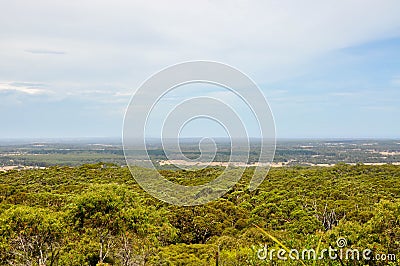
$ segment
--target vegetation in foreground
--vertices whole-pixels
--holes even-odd
[[[272,169],[263,184],[255,191],[250,192],[247,188],[252,169],[247,169],[241,182],[222,198],[202,206],[180,207],[169,205],[151,197],[137,185],[128,170],[115,165],[99,163],[77,167],[52,167],[40,170],[11,171],[0,174],[0,265],[217,265],[263,265],[400,265],[400,166],[389,165],[375,166],[339,164],[332,168],[312,167],[297,167]],[[336,240],[340,237],[345,238],[350,249],[371,249],[373,254],[395,254],[398,260],[366,260],[327,259],[317,261],[279,260],[275,257],[262,260],[256,255],[262,247],[296,249],[337,247]],[[197,171],[184,171],[162,170],[163,174],[175,182],[188,185],[215,178],[223,169],[208,168]]]

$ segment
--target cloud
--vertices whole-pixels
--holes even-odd
[[[14,92],[21,93],[29,95],[34,95],[45,94],[49,92],[49,91],[43,88],[38,87],[36,83],[14,82],[0,82],[0,92]]]
[[[328,94],[332,96],[345,97],[352,97],[360,95],[360,93],[350,92],[333,92]]]
[[[84,82],[100,81],[121,82],[126,86],[137,86],[150,75],[161,68],[178,62],[196,59],[207,59],[225,62],[241,69],[260,82],[281,79],[304,71],[304,64],[324,53],[378,39],[399,36],[400,18],[397,11],[400,7],[400,2],[393,0],[381,1],[344,1],[340,2],[314,1],[255,1],[250,4],[239,1],[202,1],[194,5],[187,1],[173,1],[152,3],[145,1],[126,1],[118,0],[114,2],[89,0],[82,3],[42,0],[29,2],[17,0],[3,4],[0,20],[2,27],[0,51],[0,72],[7,68],[22,80],[25,66],[33,66],[29,73],[31,79],[37,77],[59,81],[63,80],[74,79]],[[59,57],[28,57],[27,53],[32,55],[45,54],[64,55]],[[58,47],[54,51],[48,47]]]
[[[266,94],[288,132],[294,132],[291,122],[299,127],[299,132],[312,132],[317,135],[324,129],[302,119],[311,113],[317,117],[331,117],[333,128],[336,112],[324,108],[329,104],[343,105],[340,109],[351,117],[353,113],[351,106],[379,100],[378,106],[384,106],[389,100],[398,105],[398,93],[388,91],[388,87],[396,90],[400,79],[394,75],[392,82],[386,75],[399,73],[397,41],[390,42],[394,48],[386,49],[380,46],[379,40],[400,40],[399,0],[376,1],[372,0],[324,1],[256,1],[199,1],[194,4],[190,1],[160,1],[156,2],[115,0],[61,1],[44,0],[30,1],[16,0],[3,2],[0,20],[0,91],[4,96],[6,92],[14,99],[32,103],[32,109],[42,107],[41,112],[54,113],[60,102],[65,101],[61,115],[72,109],[82,111],[73,117],[84,125],[94,117],[83,109],[76,109],[84,105],[96,109],[95,115],[101,117],[126,106],[132,93],[150,76],[164,67],[187,60],[215,60],[232,65],[250,76]],[[360,55],[354,56],[361,46],[375,41],[379,42]],[[400,132],[391,121],[387,126],[393,131]],[[94,130],[81,133],[90,135],[101,130],[100,126]],[[382,88],[379,93],[366,95],[364,91],[379,91],[375,88]],[[359,97],[352,97],[352,92],[360,92]],[[120,128],[118,124],[114,130],[118,135]],[[364,56],[375,61],[362,61]],[[370,50],[380,52],[371,56]],[[349,127],[358,127],[353,123],[349,123]],[[220,95],[228,100],[229,95]],[[21,118],[28,112],[21,112]],[[41,130],[46,133],[45,124]],[[32,127],[32,132],[40,130]]]
[[[395,108],[391,106],[367,106],[363,108],[371,110],[384,111],[391,111],[395,110]]]
[[[47,86],[43,83],[29,82],[18,82],[14,81],[14,82],[5,83],[5,84],[9,84],[10,86],[19,87],[42,87]]]
[[[391,81],[392,84],[396,86],[400,86],[400,75],[397,75],[393,77]]]
[[[29,53],[36,54],[42,54],[59,55],[63,55],[67,53],[63,51],[50,50],[42,49],[28,49],[24,51]]]

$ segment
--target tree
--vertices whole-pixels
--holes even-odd
[[[55,265],[57,261],[62,244],[65,225],[63,221],[63,215],[59,213],[54,213],[48,210],[39,208],[24,206],[18,206],[5,210],[0,217],[0,232],[3,248],[6,247],[6,259],[9,264],[26,265]]]

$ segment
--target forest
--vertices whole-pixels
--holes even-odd
[[[355,139],[347,140],[335,140],[323,139],[319,140],[303,139],[282,140],[278,138],[274,159],[274,163],[284,163],[289,166],[305,166],[315,164],[334,164],[341,162],[352,164],[359,163],[385,163],[400,164],[400,140],[390,140],[376,139],[360,140]],[[25,166],[36,167],[61,166],[79,166],[83,164],[92,164],[100,162],[114,163],[121,166],[126,165],[123,149],[121,143],[111,139],[98,143],[94,140],[68,142],[67,140],[53,142],[45,139],[40,142],[16,142],[7,142],[0,140],[0,168],[6,166],[13,166],[21,168]],[[167,158],[162,143],[153,141],[149,143],[148,154],[154,162],[173,159],[176,155],[180,156],[180,152],[174,151],[168,151],[169,156]],[[230,143],[220,139],[217,151],[213,161],[221,162],[234,161],[235,158],[230,158]],[[248,159],[246,149],[242,150],[243,158],[236,158],[240,162],[247,162],[252,163],[258,161],[260,148],[259,143],[253,139]],[[181,146],[182,152],[187,158],[198,158],[200,154],[198,142],[186,140]],[[148,159],[141,150],[135,155],[137,159]]]
[[[53,166],[43,169],[0,172],[0,265],[7,265],[163,265],[400,265],[400,165],[349,165],[340,163],[332,167],[310,167],[296,166],[271,169],[263,184],[256,191],[248,191],[248,185],[253,169],[249,166],[238,184],[220,199],[201,206],[187,207],[173,206],[155,199],[138,186],[128,169],[111,163],[99,163],[77,166]],[[347,249],[371,250],[370,259],[345,258],[339,254],[333,259],[326,256],[317,260],[298,258],[282,260],[277,257],[262,257],[260,251],[264,249],[300,250],[313,248],[319,250],[338,247],[338,238],[345,239]],[[206,168],[201,170],[160,170],[161,175],[178,184],[193,185],[210,180],[218,176],[224,168]]]

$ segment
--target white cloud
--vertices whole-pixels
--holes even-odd
[[[35,95],[49,93],[49,91],[45,89],[37,87],[35,83],[15,82],[0,82],[0,92],[17,92],[30,95]]]
[[[60,108],[60,116],[76,110],[75,120],[82,119],[81,124],[86,129],[90,116],[93,121],[116,110],[121,113],[133,92],[151,75],[169,65],[188,60],[210,60],[219,61],[232,65],[250,76],[264,91],[288,132],[295,132],[293,123],[305,132],[322,132],[319,125],[301,119],[311,113],[316,116],[335,116],[337,112],[323,111],[329,106],[343,104],[339,109],[353,115],[350,103],[378,102],[379,106],[398,105],[398,92],[399,77],[395,76],[389,85],[380,81],[388,77],[382,77],[373,84],[362,72],[361,78],[339,74],[335,63],[347,68],[340,51],[344,48],[357,47],[376,41],[400,37],[400,1],[394,0],[288,1],[187,1],[159,1],[97,0],[69,1],[37,0],[33,1],[15,0],[1,2],[0,31],[0,94],[8,96],[7,103],[21,101],[23,106],[32,101],[32,110],[39,110],[55,116],[54,109]],[[234,104],[236,98],[223,93],[214,94]],[[92,117],[80,106],[90,106],[97,111]],[[332,74],[317,75],[314,71],[324,68],[326,73],[332,69]],[[361,96],[348,94],[362,89]],[[119,135],[120,125],[116,122],[116,131]],[[88,129],[88,135],[99,133]],[[28,112],[21,112],[20,117],[26,117]],[[370,63],[371,68],[382,66]],[[15,83],[8,80],[23,81]],[[34,119],[42,117],[35,114]],[[45,131],[45,125],[40,129]]]
[[[182,61],[197,59],[207,59],[225,62],[239,68],[249,74],[260,82],[283,78],[303,71],[303,65],[317,56],[335,50],[364,43],[373,40],[400,35],[400,17],[398,13],[400,2],[395,0],[381,1],[257,1],[250,2],[234,1],[204,1],[194,4],[190,1],[158,1],[157,3],[145,1],[52,1],[48,0],[28,1],[17,0],[2,3],[0,58],[0,73],[11,75],[16,79],[28,78],[58,82],[73,81],[84,83],[98,82],[123,83],[125,87],[137,87],[146,78],[162,67]],[[33,67],[30,71],[26,72],[27,65]],[[50,56],[62,53],[63,56]]]
[[[359,96],[360,94],[361,93],[349,92],[333,92],[328,94],[332,96],[345,97],[350,97]]]
[[[396,86],[400,86],[400,75],[396,76],[394,76],[391,81],[392,84]]]
[[[48,50],[46,49],[28,49],[24,51],[29,53],[36,54],[43,54],[58,55],[62,55],[67,53],[63,51]]]

